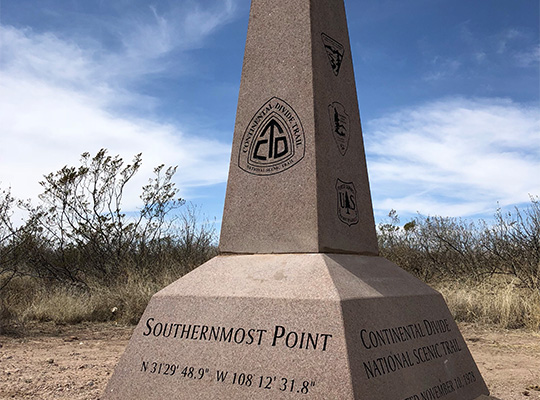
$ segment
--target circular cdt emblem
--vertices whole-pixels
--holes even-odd
[[[259,109],[250,122],[243,136],[239,157],[239,167],[249,173],[264,176],[277,174],[290,168],[302,160],[305,154],[305,137],[302,125],[298,116],[291,106],[281,99],[273,97]]]

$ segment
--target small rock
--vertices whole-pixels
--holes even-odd
[[[91,380],[91,382],[90,380],[87,384],[87,386],[92,387],[95,385],[95,382]]]
[[[525,396],[530,396],[530,392],[526,390],[525,391],[521,393]]]
[[[9,376],[13,374],[16,374],[20,372],[20,369],[16,368],[15,369],[7,370],[4,371],[5,374]]]
[[[54,364],[54,360],[53,358],[49,358],[45,361],[50,364]]]

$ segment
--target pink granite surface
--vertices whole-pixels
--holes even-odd
[[[222,254],[156,294],[150,302],[103,396],[109,400],[154,399],[225,399],[418,400],[431,399],[460,400],[487,399],[488,390],[441,295],[390,262],[376,256],[378,252],[350,48],[343,0],[253,0],[244,62],[220,244]]]
[[[294,399],[342,399],[397,400],[422,398],[422,393],[440,394],[446,400],[471,400],[488,392],[462,337],[440,294],[383,258],[351,255],[299,254],[247,255],[217,257],[155,295],[147,308],[105,393],[105,399]]]
[[[222,253],[303,253],[332,252],[374,255],[378,253],[350,47],[343,0],[292,0],[288,1],[254,0],[252,5],[239,98],[220,244]],[[285,152],[284,144],[298,152],[284,164],[267,156],[269,150]],[[270,131],[263,130],[271,123],[272,112],[282,128],[275,127],[274,146],[269,149]],[[340,58],[338,75],[330,62],[329,49],[333,44]],[[279,129],[302,137],[298,146]],[[287,123],[287,115],[279,111],[282,107],[290,108],[294,118]],[[272,170],[263,165],[275,165]]]

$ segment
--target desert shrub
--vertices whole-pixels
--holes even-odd
[[[167,236],[170,227],[174,220],[173,212],[183,205],[184,201],[176,198],[178,191],[171,180],[177,168],[160,166],[154,169],[155,176],[142,189],[141,199],[144,203],[137,213],[126,214],[122,209],[122,201],[126,186],[141,167],[141,154],[135,156],[131,164],[126,165],[119,156],[108,156],[106,150],[101,150],[92,158],[89,153],[82,154],[80,167],[65,167],[55,173],[47,174],[41,184],[44,190],[39,197],[40,203],[35,206],[30,203],[20,203],[29,213],[29,219],[23,229],[24,235],[31,237],[34,242],[26,245],[27,259],[25,264],[29,273],[44,279],[52,279],[62,282],[84,282],[90,277],[100,276],[106,279],[113,279],[122,273],[122,267],[129,264],[131,268],[139,269],[147,266],[147,253]]]
[[[443,294],[452,313],[458,321],[489,324],[508,329],[520,328],[540,330],[540,208],[538,198],[531,198],[531,203],[525,208],[505,212],[498,210],[492,223],[455,218],[418,216],[402,226],[396,211],[390,212],[387,220],[378,225],[378,238],[381,255],[433,286]]]
[[[19,264],[16,259],[16,254],[17,246],[14,245],[15,239],[17,235],[17,230],[13,225],[11,219],[12,215],[12,211],[15,201],[11,194],[10,190],[0,190],[0,291],[17,275]]]
[[[142,207],[136,212],[125,213],[121,207],[125,188],[141,166],[141,155],[136,155],[131,163],[126,165],[120,157],[110,157],[104,149],[92,157],[87,153],[82,155],[80,167],[63,167],[60,171],[46,175],[42,184],[43,190],[36,205],[28,201],[16,201],[8,190],[0,191],[0,317],[3,325],[34,320],[64,323],[114,320],[126,322],[137,321],[152,294],[209,259],[217,253],[214,225],[201,217],[200,209],[177,198],[178,191],[172,180],[177,168],[160,166],[154,169],[154,176],[141,190]],[[15,228],[11,221],[13,209],[17,205],[27,212],[28,218],[21,227]]]
[[[531,197],[531,203],[524,211],[517,208],[510,212],[497,211],[495,224],[485,231],[483,245],[492,257],[492,261],[500,272],[517,278],[521,284],[532,289],[540,289],[540,203],[539,198]]]
[[[51,321],[62,323],[112,320],[129,323],[137,322],[154,293],[217,254],[216,235],[213,224],[201,217],[200,209],[177,198],[178,191],[172,181],[176,168],[159,166],[154,171],[154,177],[141,190],[142,208],[134,214],[122,211],[122,199],[126,186],[141,167],[141,155],[136,155],[130,165],[102,150],[92,157],[87,153],[82,155],[80,166],[63,168],[46,176],[42,183],[43,191],[37,205],[15,200],[8,189],[0,191],[0,331],[11,322],[22,325],[29,321]],[[396,211],[391,211],[388,220],[378,225],[378,238],[381,255],[439,289],[446,298],[456,318],[463,321],[480,321],[508,328],[522,327],[540,329],[540,201],[532,197],[528,207],[507,212],[497,211],[494,223],[453,218],[418,216],[402,226]],[[15,227],[11,220],[16,205],[26,210],[29,216],[23,226]]]
[[[519,285],[535,290],[540,290],[540,205],[537,198],[531,198],[531,202],[523,211],[517,208],[510,212],[497,211],[494,223],[489,224],[483,220],[474,222],[457,218],[419,216],[402,226],[395,210],[389,214],[389,220],[378,225],[378,238],[381,255],[393,261],[400,266],[427,282],[470,280],[481,282],[496,275],[505,275],[515,278]]]

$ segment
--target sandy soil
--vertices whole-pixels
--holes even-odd
[[[34,399],[47,400],[51,399],[94,400],[99,399],[111,374],[129,339],[133,328],[102,324],[63,326],[44,325],[28,327],[24,336],[0,335],[0,399]],[[461,325],[462,332],[477,363],[493,395],[503,400],[532,399],[540,399],[540,335],[517,331],[501,331],[469,325]]]

